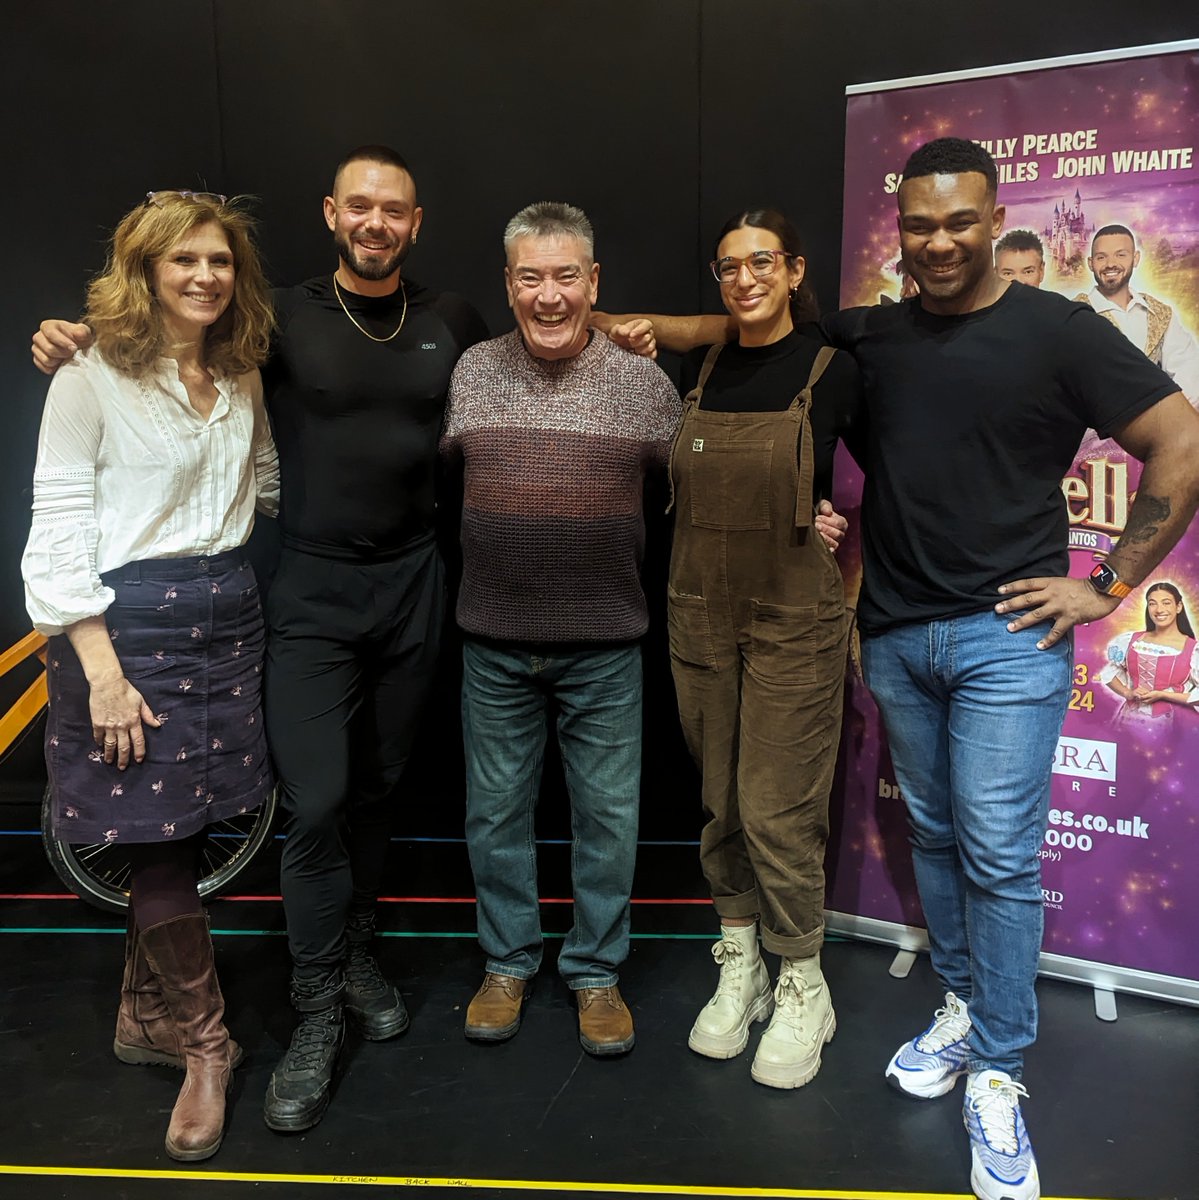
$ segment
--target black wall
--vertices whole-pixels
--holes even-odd
[[[52,5],[6,5],[0,20],[0,95],[7,169],[2,195],[7,272],[0,300],[0,371],[5,434],[0,454],[0,647],[27,631],[18,564],[28,525],[29,486],[45,380],[29,366],[28,338],[41,316],[77,314],[86,278],[102,264],[105,231],[150,188],[199,187],[260,197],[261,241],[274,280],[289,283],[335,266],[319,209],[333,166],[345,150],[364,141],[394,143],[413,163],[426,216],[411,275],[468,295],[498,333],[510,327],[502,292],[500,232],[511,212],[534,199],[567,199],[587,209],[597,229],[602,307],[692,311],[718,302],[705,268],[713,232],[731,211],[753,201],[780,204],[805,231],[812,279],[826,306],[837,300],[845,85],[1199,36],[1199,7],[1176,0],[1080,0],[949,6],[933,0],[522,0],[442,0],[441,4],[330,0],[58,0]],[[659,638],[650,637],[645,836],[679,836],[695,829],[694,777],[680,748]],[[442,816],[451,823],[460,792],[452,680],[449,676],[417,778],[447,797]],[[31,740],[0,766],[0,791],[40,786],[40,752]],[[18,672],[0,684],[3,706],[30,677]],[[650,578],[663,574],[660,528]]]

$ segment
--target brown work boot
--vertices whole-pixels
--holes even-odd
[[[130,911],[125,938],[125,960],[120,1002],[113,1045],[115,1055],[122,1062],[135,1065],[161,1065],[183,1070],[184,1064],[178,1034],[156,980],[145,959],[135,931],[133,915]]]
[[[519,1030],[523,1008],[531,992],[530,981],[506,975],[487,972],[482,985],[471,1000],[466,1017],[464,1032],[467,1039],[483,1041],[502,1041],[512,1037]]]
[[[580,989],[575,992],[578,1008],[579,1040],[586,1052],[596,1056],[608,1056],[626,1053],[633,1048],[635,1037],[632,1015],[622,999],[618,986],[614,984],[606,987]]]
[[[207,919],[200,913],[173,918],[140,932],[139,939],[148,964],[156,979],[177,1029],[186,1067],[186,1077],[172,1113],[165,1141],[166,1153],[178,1161],[197,1161],[215,1155],[223,1138],[226,1093],[232,1078],[234,1048],[223,1023],[224,1003],[217,978]]]

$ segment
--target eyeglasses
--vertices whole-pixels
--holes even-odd
[[[206,191],[176,190],[161,190],[146,192],[146,201],[162,208],[165,200],[170,197],[178,197],[204,203],[208,203],[219,207],[225,205],[228,199],[225,195]]]
[[[747,266],[755,279],[764,279],[773,274],[777,266],[778,259],[790,257],[785,250],[774,249],[756,251],[742,258],[730,256],[712,261],[709,265],[715,279],[721,284],[729,284],[735,281],[743,264]]]

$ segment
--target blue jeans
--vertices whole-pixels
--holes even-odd
[[[559,971],[572,989],[613,985],[629,948],[629,907],[638,832],[642,722],[642,669],[640,645],[561,653],[500,646],[469,639],[465,640],[462,712],[467,784],[466,836],[476,891],[479,941],[487,957],[486,970],[528,980],[539,970],[542,954],[534,827],[547,732],[549,701],[556,702],[559,746],[571,808],[574,922],[558,958]]]
[[[970,1004],[969,1071],[996,1069],[1020,1078],[1024,1048],[1035,1040],[1037,1019],[1035,981],[1043,929],[1039,850],[1046,827],[1052,763],[1070,692],[1073,640],[1068,636],[1044,652],[1035,649],[1045,624],[1009,634],[1005,617],[990,611],[969,616],[901,626],[862,641],[865,677],[883,716],[897,778],[908,808],[915,875],[927,923],[933,966],[945,988]]]

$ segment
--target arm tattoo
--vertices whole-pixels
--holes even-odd
[[[1139,493],[1119,541],[1128,545],[1148,542],[1158,535],[1163,524],[1169,521],[1172,514],[1172,505],[1169,497]]]

